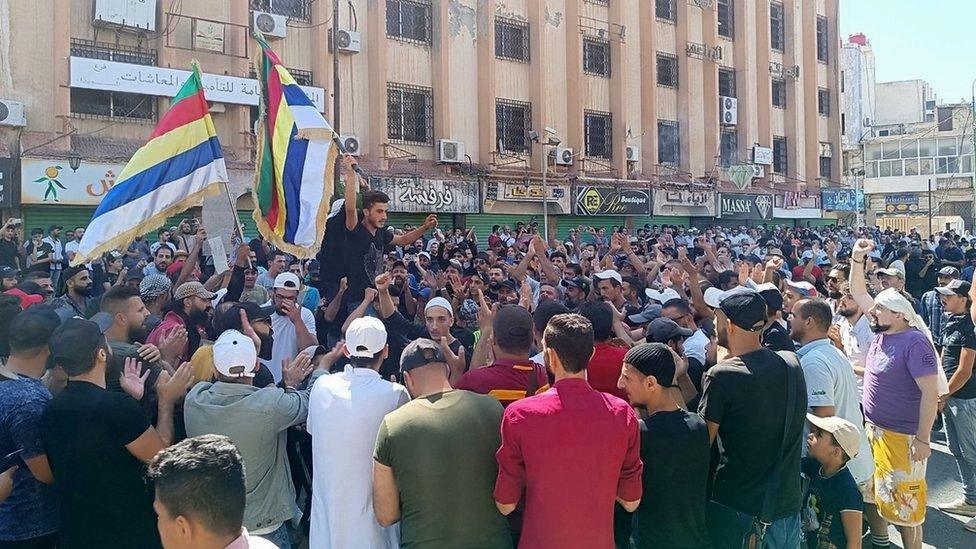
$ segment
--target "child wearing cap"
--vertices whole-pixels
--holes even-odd
[[[860,435],[859,427],[840,417],[819,417],[808,413],[807,418],[811,425],[808,437],[808,456],[801,460],[801,469],[809,484],[804,496],[803,523],[807,546],[812,549],[824,549],[860,547],[862,532],[863,497],[852,475],[847,467],[847,462],[858,454]]]

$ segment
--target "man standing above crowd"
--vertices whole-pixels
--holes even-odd
[[[285,272],[287,268],[287,254],[279,250],[275,250],[269,255],[268,262],[268,270],[264,273],[259,275],[256,280],[256,284],[264,288],[269,292],[273,291],[275,282],[279,274]]]
[[[22,225],[21,220],[17,218],[8,218],[0,228],[0,268],[5,266],[18,270],[22,268],[22,261],[20,257],[19,245],[17,235],[17,231]]]

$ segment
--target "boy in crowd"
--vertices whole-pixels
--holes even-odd
[[[847,466],[847,462],[858,455],[861,436],[859,428],[852,423],[840,417],[821,417],[807,413],[807,419],[812,426],[808,438],[808,456],[802,459],[801,470],[810,482],[804,497],[803,522],[807,548],[813,549],[852,549],[861,547],[863,498],[853,477]]]

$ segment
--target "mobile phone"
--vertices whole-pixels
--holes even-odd
[[[0,472],[6,471],[13,466],[23,464],[21,456],[23,452],[23,449],[17,449],[0,459]]]

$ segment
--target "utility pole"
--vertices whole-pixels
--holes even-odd
[[[932,198],[932,179],[928,177],[928,223],[929,229],[928,233],[930,237],[933,233],[933,206],[934,206]]]
[[[336,135],[340,134],[340,95],[338,38],[339,26],[339,0],[333,0],[332,21],[332,30],[330,40],[333,59],[332,58],[333,74],[333,107],[332,126]],[[338,196],[339,192],[340,170],[341,160],[337,155],[334,170],[333,194]]]

